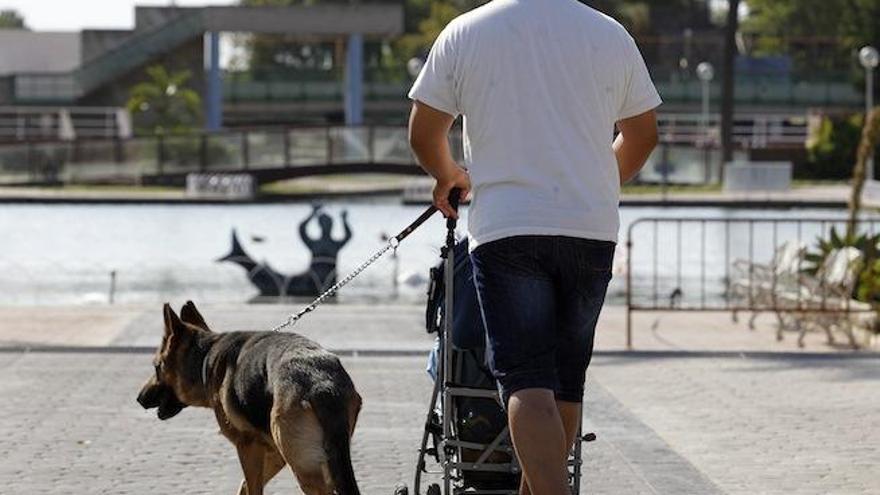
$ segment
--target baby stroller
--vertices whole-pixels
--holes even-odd
[[[521,473],[510,437],[506,417],[494,379],[485,362],[485,338],[466,240],[456,243],[454,239],[455,220],[448,222],[447,241],[441,255],[443,261],[431,270],[426,317],[427,332],[438,334],[437,344],[429,359],[428,369],[434,378],[434,385],[417,461],[412,493],[416,495],[489,494],[493,495],[518,494]],[[578,494],[580,490],[582,442],[577,441],[569,458],[571,493]],[[442,484],[431,483],[423,491],[424,475],[442,475]],[[409,495],[409,488],[400,484],[395,490],[395,495]],[[581,441],[595,441],[594,433],[584,436],[579,432]],[[429,460],[439,467],[429,472]]]

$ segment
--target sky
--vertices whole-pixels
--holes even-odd
[[[30,29],[38,31],[77,31],[85,28],[128,29],[134,26],[134,5],[154,5],[165,6],[175,3],[180,6],[225,5],[236,3],[236,0],[178,0],[174,2],[167,0],[0,0],[0,10],[11,9],[17,10],[25,19],[26,24]]]

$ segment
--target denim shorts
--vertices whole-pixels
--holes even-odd
[[[497,381],[505,408],[511,395],[520,390],[535,388],[553,390],[557,400],[576,403],[583,402],[586,371],[591,359],[596,325],[604,302],[611,273],[615,244],[610,242],[558,236],[517,236],[481,244],[471,254],[476,288],[487,335],[487,361]]]

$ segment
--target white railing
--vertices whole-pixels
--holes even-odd
[[[132,132],[131,117],[126,109],[114,107],[48,107],[0,106],[0,141],[36,141],[55,140],[70,141],[81,138],[92,139],[106,138],[107,139],[131,137]]]
[[[808,118],[803,115],[739,114],[734,118],[733,138],[736,143],[745,148],[754,149],[773,147],[796,147],[805,145],[809,134]],[[707,118],[701,114],[687,113],[666,113],[658,115],[658,124],[662,141],[673,143],[690,143],[710,147],[719,145],[721,138],[721,119],[719,114],[710,114]]]

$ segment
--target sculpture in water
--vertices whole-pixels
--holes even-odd
[[[280,274],[267,263],[258,263],[249,256],[240,243],[235,230],[232,233],[232,249],[228,255],[218,260],[220,262],[231,262],[243,267],[247,272],[249,279],[260,290],[260,296],[315,297],[337,282],[336,266],[339,251],[350,241],[352,234],[346,211],[340,213],[345,233],[342,240],[332,239],[333,218],[322,212],[320,205],[314,205],[311,214],[299,225],[299,234],[312,256],[309,269],[304,273],[293,275]],[[308,234],[308,224],[317,218],[321,233],[319,237],[311,238]]]

